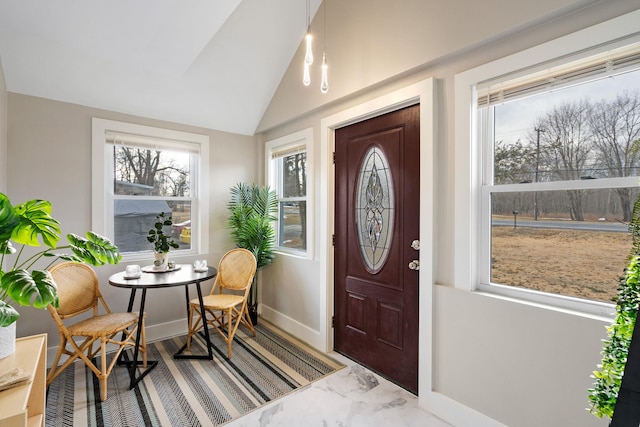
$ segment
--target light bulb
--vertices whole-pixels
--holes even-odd
[[[309,65],[313,63],[312,42],[312,36],[308,31],[305,37],[306,41],[306,48],[305,63]]]
[[[305,62],[304,65],[303,79],[303,83],[305,86],[309,86],[311,82],[310,77],[310,68],[309,64]]]
[[[323,54],[323,62],[321,67],[322,71],[321,84],[320,88],[322,93],[327,93],[329,89],[327,73],[327,69],[328,67],[326,63],[326,56],[327,55]]]

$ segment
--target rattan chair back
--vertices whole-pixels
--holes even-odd
[[[97,276],[92,268],[84,264],[69,262],[63,262],[52,267],[49,271],[51,273],[58,288],[58,292],[59,306],[56,311],[62,319],[75,316],[91,309],[97,309],[97,307],[100,295]]]
[[[237,248],[229,251],[221,258],[218,268],[218,273],[216,277],[216,284],[211,291],[213,292],[217,285],[220,292],[224,289],[239,291],[247,290],[251,285],[257,269],[257,263],[254,254],[247,249]]]

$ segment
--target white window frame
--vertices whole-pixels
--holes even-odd
[[[112,145],[106,141],[107,132],[119,133],[163,140],[195,144],[199,146],[199,161],[194,165],[197,182],[190,188],[194,196],[191,208],[192,228],[192,236],[196,236],[190,249],[176,251],[177,256],[184,256],[208,253],[209,213],[209,137],[204,135],[124,122],[103,119],[93,117],[92,122],[92,229],[98,233],[102,234],[111,239],[114,235],[114,204],[112,164]],[[149,259],[149,252],[123,253],[123,261],[140,261]]]
[[[284,150],[288,147],[305,146],[307,165],[306,172],[307,184],[306,188],[307,192],[305,199],[306,203],[306,235],[307,239],[306,244],[306,250],[303,250],[279,246],[279,224],[275,225],[276,233],[276,252],[286,255],[290,255],[308,259],[312,259],[313,255],[313,234],[314,226],[312,221],[314,212],[312,192],[314,187],[313,182],[313,128],[309,128],[266,142],[265,147],[265,161],[266,181],[271,188],[276,190],[280,200],[279,185],[279,169],[276,165],[277,160],[272,158],[273,153]]]
[[[487,209],[482,197],[483,170],[487,169],[483,163],[481,132],[486,131],[477,116],[478,87],[484,82],[492,80],[504,75],[524,76],[548,67],[581,59],[640,41],[640,31],[637,24],[640,20],[640,11],[635,11],[594,26],[455,75],[455,139],[454,154],[455,160],[454,197],[454,253],[455,259],[466,261],[456,263],[453,281],[456,288],[471,291],[488,291],[481,284],[486,273],[487,234],[491,231],[486,227]],[[613,305],[606,303],[543,293],[505,286],[490,286],[492,294],[555,309],[599,316],[612,316]],[[577,182],[575,186],[592,185],[593,183]],[[546,185],[553,186],[553,183],[540,183],[541,189]],[[508,186],[504,186],[504,191],[509,190]]]

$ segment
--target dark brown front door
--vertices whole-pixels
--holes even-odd
[[[335,227],[335,325],[334,334],[335,350],[370,368],[412,392],[417,393],[418,369],[418,272],[411,262],[418,259],[418,252],[411,243],[419,237],[419,106],[417,105],[336,130],[335,174],[336,178]]]

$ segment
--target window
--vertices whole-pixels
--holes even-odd
[[[172,215],[173,225],[166,230],[180,246],[175,253],[189,254],[207,251],[205,210],[208,205],[205,188],[207,168],[200,159],[208,157],[207,152],[208,140],[206,136],[99,119],[93,119],[94,190],[94,229],[99,229],[118,246],[125,259],[146,259],[152,248],[146,239],[147,231],[152,228],[158,214],[163,213]]]
[[[476,271],[469,271],[473,288],[559,306],[609,314],[611,298],[616,295],[619,277],[623,271],[632,244],[626,226],[639,193],[640,147],[640,37],[613,37],[608,44],[590,48],[578,42],[589,38],[577,34],[456,76],[457,98],[472,104],[472,114],[465,120],[469,130],[466,140],[467,157],[470,162],[472,187],[467,189],[468,203],[479,232],[475,246]],[[607,22],[595,34],[623,32],[625,27]],[[566,53],[553,58],[548,54],[566,49]],[[456,138],[457,149],[462,149],[463,136]],[[459,105],[458,114],[463,119],[463,107]],[[471,96],[461,93],[471,88]],[[473,150],[475,140],[480,150]],[[468,233],[475,228],[472,221]]]
[[[310,202],[309,191],[311,187],[309,166],[311,162],[311,154],[309,149],[312,133],[311,128],[303,131],[266,143],[268,181],[270,186],[275,189],[278,197],[278,219],[276,229],[278,250],[295,254],[309,254],[310,243],[311,239],[308,232],[310,221]]]

